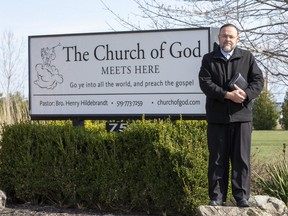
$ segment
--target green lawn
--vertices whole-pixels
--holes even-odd
[[[280,130],[268,130],[260,131],[254,130],[252,133],[252,144],[251,148],[252,154],[253,155],[260,161],[269,163],[270,162],[275,162],[284,158],[283,147],[283,143],[286,143],[286,158],[288,158],[288,131]]]

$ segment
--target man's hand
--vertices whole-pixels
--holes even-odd
[[[247,98],[247,94],[240,88],[236,85],[235,86],[234,84],[235,88],[236,89],[231,92],[227,92],[225,96],[225,98],[230,100],[236,103],[243,103],[246,98]]]

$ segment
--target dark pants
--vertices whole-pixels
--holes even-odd
[[[232,193],[236,201],[239,201],[244,198],[248,200],[250,195],[250,154],[251,144],[252,122],[235,122],[237,123],[223,124],[208,124],[207,135],[208,139],[209,159],[208,175],[209,193],[210,200],[226,201],[229,181],[229,161],[231,161],[232,169],[231,175],[232,185]]]

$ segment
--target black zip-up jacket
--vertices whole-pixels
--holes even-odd
[[[248,122],[252,121],[252,100],[256,98],[260,94],[264,84],[263,75],[257,64],[253,55],[248,51],[236,47],[232,56],[227,60],[222,54],[219,47],[214,51],[204,55],[199,74],[199,79],[200,87],[206,96],[206,118],[209,123],[217,123],[224,124],[234,122]],[[227,91],[231,91],[228,86],[228,83],[233,76],[238,72],[243,76],[249,84],[247,89],[243,89],[247,95],[247,99],[241,104],[235,103],[232,101],[224,98]]]

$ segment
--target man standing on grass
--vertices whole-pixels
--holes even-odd
[[[206,117],[208,124],[207,132],[209,155],[208,177],[209,189],[210,205],[214,206],[223,205],[226,201],[228,189],[229,169],[229,163],[231,160],[232,170],[231,176],[232,182],[232,193],[239,207],[249,207],[248,201],[250,194],[250,157],[252,124],[252,100],[256,98],[261,92],[264,83],[262,73],[256,63],[253,55],[248,51],[243,50],[237,47],[239,39],[239,31],[235,25],[227,24],[221,27],[218,35],[219,41],[219,48],[210,53],[204,55],[199,75],[200,88],[206,96]],[[241,89],[236,85],[229,87],[228,83],[237,72],[241,74],[243,78],[247,81],[248,85],[245,89]]]

